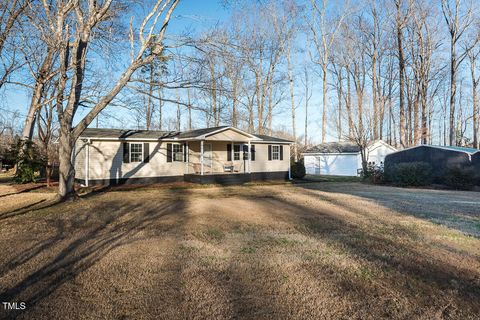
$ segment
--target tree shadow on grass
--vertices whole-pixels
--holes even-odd
[[[320,183],[316,184],[311,184],[295,185],[295,187],[303,189],[305,191],[322,192],[326,198],[326,194],[340,194],[357,197],[363,200],[375,203],[399,213],[411,216],[450,228],[475,237],[480,238],[480,229],[477,227],[480,222],[480,203],[476,193],[456,191],[409,189],[395,188],[397,187],[363,185],[361,190],[357,189],[359,184],[353,187],[351,185],[326,185]],[[353,210],[356,208],[349,206]]]
[[[322,211],[275,196],[274,199],[265,198],[256,200],[257,204],[264,207],[264,211],[269,213],[274,220],[290,223],[299,227],[299,231],[317,239],[335,246],[353,258],[357,257],[382,270],[386,270],[386,279],[381,280],[386,287],[401,293],[409,297],[410,302],[425,310],[430,307],[440,304],[447,300],[452,299],[453,308],[462,314],[470,316],[480,313],[480,292],[479,273],[472,271],[472,265],[469,270],[454,264],[452,260],[448,261],[444,260],[442,253],[437,256],[408,239],[408,232],[396,238],[388,234],[380,234],[372,228],[360,225],[332,212]],[[373,289],[367,286],[365,282],[349,277],[345,280],[335,276],[336,270],[332,271],[330,280],[335,283],[341,293],[349,295],[352,291],[367,294]],[[277,212],[271,208],[283,208]],[[317,278],[316,274],[312,272],[312,277]],[[460,255],[456,259],[463,259]]]
[[[29,311],[36,312],[36,306],[46,299],[62,285],[71,281],[78,275],[93,266],[104,256],[116,248],[136,241],[135,236],[144,231],[156,225],[155,232],[163,232],[182,224],[185,203],[184,199],[176,198],[171,201],[162,201],[145,203],[137,201],[131,203],[120,200],[116,201],[112,200],[106,201],[90,209],[86,212],[79,209],[75,212],[67,213],[81,216],[68,222],[68,226],[60,221],[55,226],[54,234],[40,242],[20,252],[0,268],[2,277],[18,268],[23,268],[25,264],[41,254],[49,255],[55,246],[59,246],[63,248],[46,262],[38,266],[30,273],[0,294],[0,301],[24,301],[29,309],[24,311],[13,311],[6,315],[11,318],[23,317]],[[181,215],[176,217],[174,225],[161,225],[162,219],[175,215]],[[59,206],[58,210],[62,210]]]

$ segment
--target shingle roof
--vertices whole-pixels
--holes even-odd
[[[293,142],[291,141],[286,139],[274,137],[266,135],[263,135],[255,134],[253,135],[265,141],[278,142]]]
[[[86,138],[122,139],[185,139],[198,137],[229,127],[227,126],[219,126],[217,127],[205,128],[181,132],[175,131],[144,130],[109,129],[103,128],[87,128],[81,135],[81,137]],[[254,135],[262,140],[272,142],[290,142],[292,141],[265,135]]]
[[[173,138],[179,135],[179,132],[173,131],[146,130],[135,130],[115,129],[93,128],[87,128],[81,135],[82,137],[97,138],[108,138],[121,139],[132,138],[139,139],[143,138],[148,139],[158,139]]]
[[[360,148],[356,145],[352,143],[346,142],[329,142],[327,143],[323,143],[313,147],[304,152],[307,153],[356,153],[360,151]]]
[[[192,138],[208,134],[224,128],[227,128],[227,126],[219,126],[217,127],[205,128],[192,130],[183,132],[181,132],[178,134],[178,138],[181,139]]]

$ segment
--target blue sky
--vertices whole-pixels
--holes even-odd
[[[181,0],[175,12],[174,17],[170,22],[168,34],[181,34],[186,31],[197,33],[201,32],[216,24],[227,23],[230,15],[229,10],[222,5],[221,1],[215,0],[204,1],[186,0]],[[30,102],[30,90],[18,86],[8,85],[0,95],[0,112],[6,112],[19,111],[23,119]],[[319,116],[321,112],[320,96],[314,92],[320,92],[320,87],[321,83],[317,83],[313,89],[314,93],[310,101],[309,112],[309,136],[314,136],[320,132],[319,127]],[[290,100],[287,95],[279,109],[284,111],[279,114],[275,114],[274,121],[274,126],[280,126],[291,127]],[[303,88],[298,87],[296,91],[297,116],[297,136],[303,134],[305,116],[304,109],[304,103],[302,99]],[[128,110],[109,107],[106,111],[115,115],[125,120],[131,117]],[[101,126],[108,126],[117,127],[126,125],[134,129],[136,124],[133,120],[131,123],[127,120],[127,123],[117,123],[114,121],[104,122],[100,121]],[[168,103],[165,106],[166,117],[174,117],[176,110],[176,106]],[[204,126],[203,122],[201,123],[194,123],[197,127]],[[184,118],[181,123],[186,124],[186,118]],[[112,80],[115,80],[115,75],[111,75]],[[80,112],[77,116],[77,120],[82,114]],[[296,85],[300,85],[299,80]]]

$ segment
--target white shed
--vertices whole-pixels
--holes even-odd
[[[352,176],[357,176],[358,170],[362,167],[360,151],[359,147],[354,144],[346,142],[331,142],[318,145],[308,150],[303,154],[306,173],[314,175],[329,175]],[[380,139],[370,145],[367,150],[368,162],[377,165],[382,165],[386,155],[398,151],[393,147]]]

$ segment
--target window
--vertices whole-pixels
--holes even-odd
[[[173,161],[183,162],[183,145],[181,144],[174,144],[172,145],[173,151]]]
[[[143,144],[141,143],[130,143],[130,162],[142,162],[143,156]]]
[[[272,160],[279,160],[280,158],[280,146],[278,145],[273,145],[272,148]]]
[[[240,149],[241,151],[240,145],[236,144],[235,146],[234,144],[234,160],[240,160]]]

